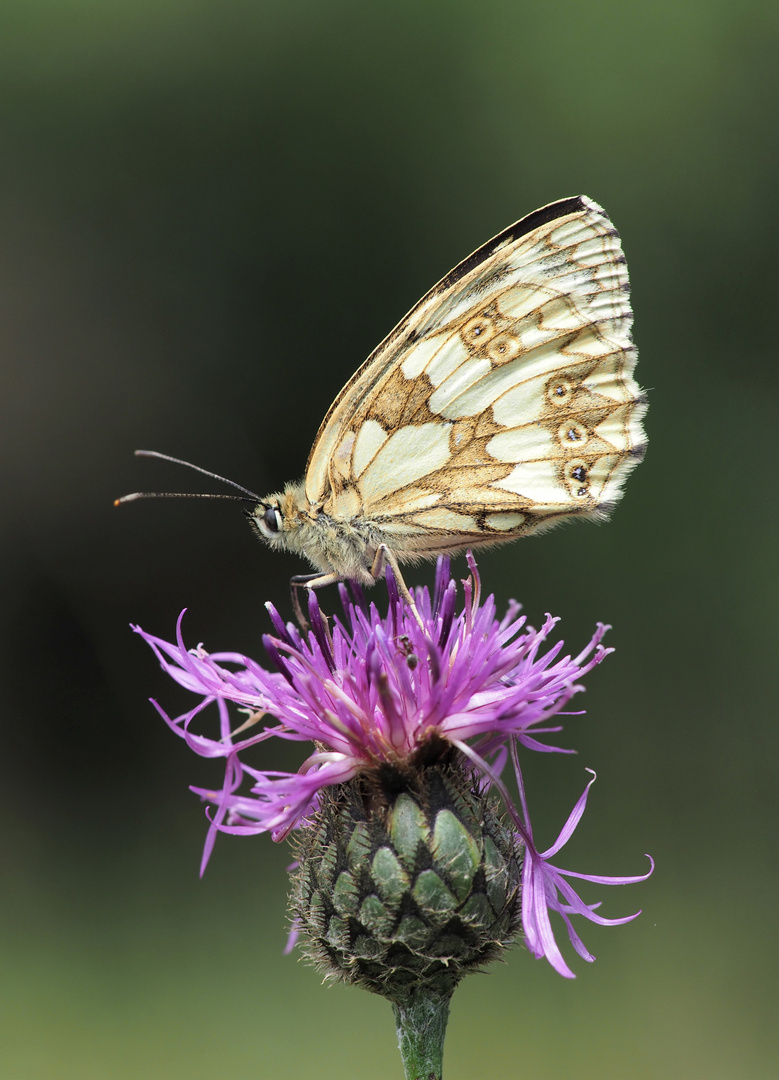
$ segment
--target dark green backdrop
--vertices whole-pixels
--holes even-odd
[[[599,960],[570,984],[521,950],[456,993],[446,1055],[449,1080],[483,1077],[763,1080],[776,1072],[776,571],[777,5],[732,0],[373,2],[366,0],[4,0],[0,5],[0,312],[2,371],[2,823],[0,1076],[21,1080],[399,1077],[389,1006],[356,990],[320,988],[317,974],[283,955],[286,850],[263,839],[221,838],[203,883],[196,876],[206,820],[187,783],[214,784],[219,774],[166,731],[146,699],[181,704],[128,622],[166,636],[186,605],[188,641],[258,653],[266,598],[287,605],[286,579],[303,566],[259,548],[233,504],[153,502],[113,511],[110,500],[129,490],[200,485],[173,467],[132,459],[138,445],[188,457],[263,492],[300,475],[318,422],[341,384],[419,295],[469,251],[539,204],[584,191],[606,206],[622,234],[634,287],[640,380],[651,392],[649,453],[610,524],[569,528],[482,557],[485,588],[521,599],[535,622],[550,609],[577,652],[598,618],[611,622],[616,655],[588,679],[587,716],[567,724],[578,758],[536,759],[528,776],[542,843],[551,843],[592,766],[599,774],[586,820],[561,865],[609,874],[641,873],[645,850],[657,857],[656,877],[641,887],[593,890],[612,917],[645,908],[633,925],[581,931]]]

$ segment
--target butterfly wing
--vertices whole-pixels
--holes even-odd
[[[645,439],[640,420],[647,406],[632,376],[637,356],[630,337],[632,321],[628,277],[619,237],[603,209],[584,196],[552,203],[521,220],[469,256],[423,297],[354,375],[331,407],[311,450],[304,484],[308,501],[339,521],[359,519],[375,526],[400,557],[492,543],[541,529],[573,515],[605,516],[619,497],[627,475],[643,454]]]

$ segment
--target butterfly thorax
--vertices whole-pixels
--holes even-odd
[[[261,539],[272,547],[289,551],[304,557],[321,573],[334,573],[343,578],[357,580],[367,585],[374,583],[371,568],[377,549],[384,539],[374,525],[359,516],[351,519],[341,517],[337,518],[328,512],[328,504],[311,504],[305,493],[304,483],[288,483],[283,492],[270,495],[261,501],[250,516],[250,522]]]

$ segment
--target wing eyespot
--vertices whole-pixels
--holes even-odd
[[[467,321],[460,331],[463,342],[467,345],[473,347],[481,347],[491,340],[495,335],[497,330],[492,320],[488,316],[481,314]]]
[[[490,341],[487,347],[487,354],[492,362],[498,364],[505,363],[516,358],[522,350],[521,342],[512,335],[504,332],[497,335]]]
[[[582,498],[590,494],[589,483],[589,466],[586,461],[579,459],[575,459],[567,462],[563,470],[564,477],[568,488],[572,495],[577,498]]]
[[[558,378],[550,382],[547,389],[547,397],[551,404],[557,407],[567,405],[570,401],[574,392],[573,384],[567,379]]]
[[[587,429],[583,424],[575,421],[569,421],[558,428],[558,439],[565,449],[580,449],[587,443],[589,436]]]

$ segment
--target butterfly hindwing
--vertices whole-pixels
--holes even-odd
[[[307,499],[336,520],[359,518],[376,524],[399,557],[495,542],[540,529],[572,515],[603,516],[618,498],[626,476],[642,454],[644,400],[632,376],[636,358],[630,335],[632,320],[627,272],[619,238],[604,211],[588,198],[564,199],[533,213],[485,245],[448,274],[409,313],[352,378],[332,406],[311,451],[305,481]]]

